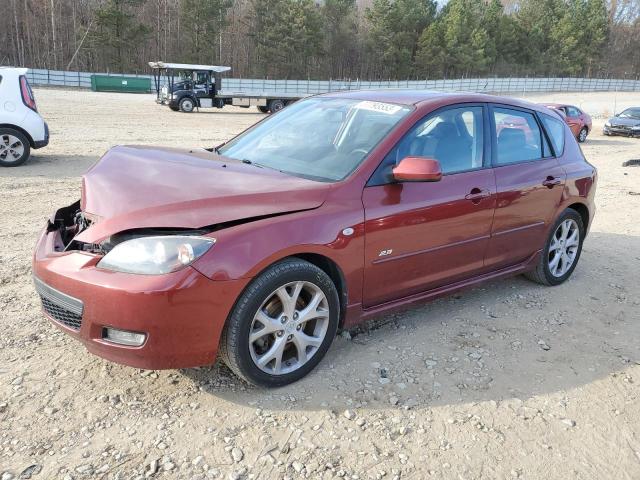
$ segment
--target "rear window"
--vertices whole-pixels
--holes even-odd
[[[565,133],[564,123],[556,119],[545,114],[541,114],[540,116],[545,129],[550,138],[556,156],[562,155],[564,148],[564,131]]]
[[[533,114],[527,112],[497,107],[494,107],[493,111],[497,138],[496,137],[497,152],[496,159],[497,165],[506,165],[519,162],[536,160],[543,158],[543,144],[540,130]]]

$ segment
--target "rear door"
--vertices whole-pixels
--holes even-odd
[[[514,265],[525,260],[543,247],[548,225],[561,200],[566,176],[552,150],[536,114],[532,111],[507,106],[491,105],[490,114],[492,134],[492,160],[495,174],[497,191],[497,201],[490,241],[484,263],[488,268],[495,269]]]
[[[474,104],[441,109],[418,121],[415,125],[386,157],[362,193],[365,212],[365,273],[363,297],[365,308],[424,291],[478,274],[483,268],[484,254],[488,243],[495,204],[495,181],[488,157],[488,137],[486,110],[483,105]],[[417,182],[393,183],[389,177],[390,169],[406,156],[417,156],[435,158],[440,162],[444,177],[438,182]]]

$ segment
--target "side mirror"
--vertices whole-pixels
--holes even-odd
[[[440,164],[436,159],[424,157],[408,156],[401,160],[397,166],[392,169],[394,180],[398,182],[431,182],[440,181],[442,177],[442,172]]]

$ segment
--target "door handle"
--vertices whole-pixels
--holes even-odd
[[[561,182],[561,180],[556,178],[552,176],[548,176],[542,183],[542,185],[546,187],[552,189],[555,185],[559,185]]]
[[[465,195],[465,199],[472,201],[474,204],[478,204],[482,199],[490,197],[492,195],[490,191],[481,189],[476,187],[471,190],[469,194]]]

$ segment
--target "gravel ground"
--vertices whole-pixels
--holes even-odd
[[[640,157],[640,139],[601,137],[602,119],[596,120],[594,131],[583,148],[587,158],[599,168],[598,211],[579,264],[570,282],[548,289],[518,277],[494,283],[381,319],[374,328],[339,336],[321,365],[302,382],[270,392],[245,385],[222,366],[176,371],[143,371],[113,364],[93,356],[43,318],[31,282],[30,265],[33,246],[46,217],[56,208],[72,203],[79,197],[80,175],[106,150],[115,144],[132,143],[178,146],[213,146],[263,117],[254,110],[232,109],[187,115],[172,112],[144,96],[53,90],[36,90],[39,107],[51,126],[52,142],[21,168],[0,170],[0,446],[0,480],[23,478],[46,479],[212,478],[489,479],[524,478],[640,479],[640,407],[637,383],[640,379],[640,167],[621,167],[623,161]],[[573,101],[599,117],[633,103],[640,104],[640,94],[536,95],[535,101]]]

